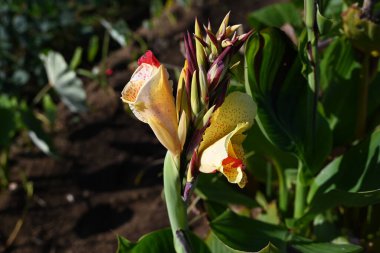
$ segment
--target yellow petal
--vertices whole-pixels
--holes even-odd
[[[206,130],[203,136],[203,139],[200,145],[199,151],[201,152],[208,147],[235,129],[236,126],[240,123],[248,123],[248,128],[252,125],[255,117],[257,108],[256,105],[250,96],[244,93],[240,92],[234,92],[227,96],[224,102],[213,114],[210,121],[210,126]]]
[[[136,71],[131,80],[123,90],[122,97],[123,101],[128,103],[136,117],[142,121],[148,123],[161,143],[172,153],[175,155],[179,154],[181,150],[181,146],[178,135],[178,123],[172,91],[171,83],[168,78],[168,74],[164,66],[161,64],[159,68],[152,67],[151,69],[147,68],[144,72],[137,72],[141,75],[135,78]],[[129,96],[128,92],[134,91],[138,85],[132,83],[143,79],[143,83],[139,89],[136,96]],[[140,67],[144,65],[149,65],[143,63]]]
[[[201,154],[200,161],[200,171],[204,173],[211,173],[217,170],[221,170],[223,161],[225,159],[228,157],[232,157],[237,158],[243,161],[243,157],[237,156],[235,149],[230,148],[236,145],[237,146],[241,145],[241,143],[234,143],[233,141],[235,137],[239,136],[249,127],[249,123],[242,123],[237,125],[232,131],[217,141],[204,150]]]
[[[230,183],[236,183],[242,188],[246,185],[247,181],[247,177],[245,171],[244,173],[243,167],[237,166],[239,167],[236,167],[232,164],[234,163],[230,163],[223,165],[223,166],[220,170],[220,171],[227,179]]]
[[[124,88],[121,94],[122,94],[122,100],[127,103],[131,103],[135,102],[138,94],[141,88],[145,83],[147,81],[158,71],[158,68],[152,65],[147,64],[143,62],[136,70],[133,74],[130,80]]]

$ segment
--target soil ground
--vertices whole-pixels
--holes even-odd
[[[108,80],[109,84],[105,89],[93,82],[86,80],[85,85],[88,98],[89,111],[82,115],[72,115],[61,103],[58,107],[58,118],[53,133],[54,144],[59,158],[48,157],[32,146],[25,146],[21,135],[12,147],[10,164],[12,181],[18,184],[18,189],[0,193],[0,251],[16,253],[54,253],[115,252],[117,245],[115,234],[120,234],[134,242],[144,234],[169,225],[165,207],[162,197],[162,178],[161,171],[165,150],[155,138],[147,125],[140,122],[127,113],[119,98],[123,86],[129,79],[131,71],[126,68],[130,62],[130,47],[112,52],[107,65],[115,70]],[[218,24],[228,11],[232,10],[231,23],[242,23],[247,31],[246,19],[248,13],[268,1],[229,0],[222,3],[218,1],[210,1],[207,5],[194,7],[186,11],[178,9],[173,12],[179,17],[177,24],[168,24],[165,28],[148,32],[143,29],[137,31],[148,40],[149,46],[157,55],[161,62],[180,67],[184,61],[180,51],[180,43],[185,29],[192,29],[193,21],[196,15],[203,24],[209,17],[213,25]],[[20,176],[23,172],[34,185],[34,195],[28,202],[20,182]],[[24,217],[24,222],[12,245],[7,248],[3,247],[20,217]],[[29,208],[24,213],[27,201]],[[161,25],[166,24],[163,18]]]

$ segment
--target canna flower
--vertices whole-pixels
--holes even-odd
[[[209,127],[205,130],[202,141],[199,146],[200,162],[200,172],[207,173],[211,173],[218,171],[224,175],[230,183],[236,183],[242,188],[247,184],[247,176],[245,172],[245,166],[244,151],[242,145],[245,138],[244,132],[252,126],[257,109],[256,105],[250,96],[244,93],[238,92],[234,92],[227,96],[224,102],[214,113],[211,118]]]
[[[178,155],[181,151],[181,146],[178,135],[178,123],[175,106],[174,99],[172,92],[172,85],[168,78],[168,74],[166,69],[155,57],[151,51],[147,51],[138,61],[139,66],[132,76],[130,80],[123,89],[121,98],[123,102],[128,103],[132,111],[137,118],[145,123],[149,124],[158,139],[161,143],[166,148],[174,155]]]

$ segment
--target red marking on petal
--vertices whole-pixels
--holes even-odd
[[[239,168],[239,167],[243,169],[244,168],[244,164],[243,164],[242,160],[238,159],[239,158],[235,158],[228,156],[230,157],[225,158],[222,162],[223,167],[224,166],[228,165],[232,163],[232,167],[235,168]]]
[[[142,63],[144,63],[155,66],[155,67],[159,67],[161,65],[160,63],[154,55],[152,51],[148,50],[145,54],[138,59],[138,63],[139,67]]]

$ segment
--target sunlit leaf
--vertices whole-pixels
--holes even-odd
[[[221,241],[211,232],[208,236],[206,240],[206,242],[211,252],[212,253],[245,253],[245,251],[234,250],[226,245]],[[278,250],[273,244],[269,243],[266,247],[255,253],[276,253],[280,252]]]
[[[230,211],[227,211],[212,221],[210,224],[212,231],[215,235],[220,240],[229,247],[233,249],[247,252],[258,251],[264,248],[271,242],[278,248],[283,251],[286,249],[286,242],[289,235],[286,229],[259,221],[236,215]]]
[[[104,19],[102,19],[101,22],[104,28],[105,27],[109,34],[115,41],[119,43],[120,46],[124,47],[127,45],[126,36],[126,35],[129,31],[128,27],[126,26],[125,22],[119,22],[115,24],[112,24]]]
[[[272,26],[280,28],[283,25],[287,23],[297,27],[301,27],[302,23],[301,12],[297,9],[293,3],[288,2],[284,3],[278,3],[269,5],[251,13],[248,19],[250,23],[254,28],[258,29],[262,27],[260,24],[264,24],[266,26]]]
[[[81,47],[77,47],[75,50],[75,51],[70,63],[70,69],[75,70],[80,64],[82,59],[82,55],[83,49]]]
[[[87,57],[87,58],[89,62],[93,62],[99,50],[99,37],[95,35],[91,37],[89,42],[87,52],[88,50]]]
[[[163,229],[145,235],[138,240],[138,242],[134,243],[118,235],[118,248],[116,253],[138,253],[142,252],[147,253],[175,253],[175,249],[174,249],[172,233],[170,229]],[[192,244],[192,248],[193,252],[206,253],[210,253],[209,249],[205,243],[195,235],[192,233],[188,234]]]
[[[46,72],[48,77],[49,83],[61,98],[63,103],[73,112],[81,112],[86,110],[86,94],[82,82],[76,75],[74,71],[70,70],[67,64],[62,55],[56,52],[50,51],[45,55],[39,55],[44,64]]]
[[[46,94],[45,94],[42,101],[43,106],[45,114],[45,115],[49,120],[50,124],[52,124],[54,123],[56,118],[57,110],[56,106],[50,95]]]

